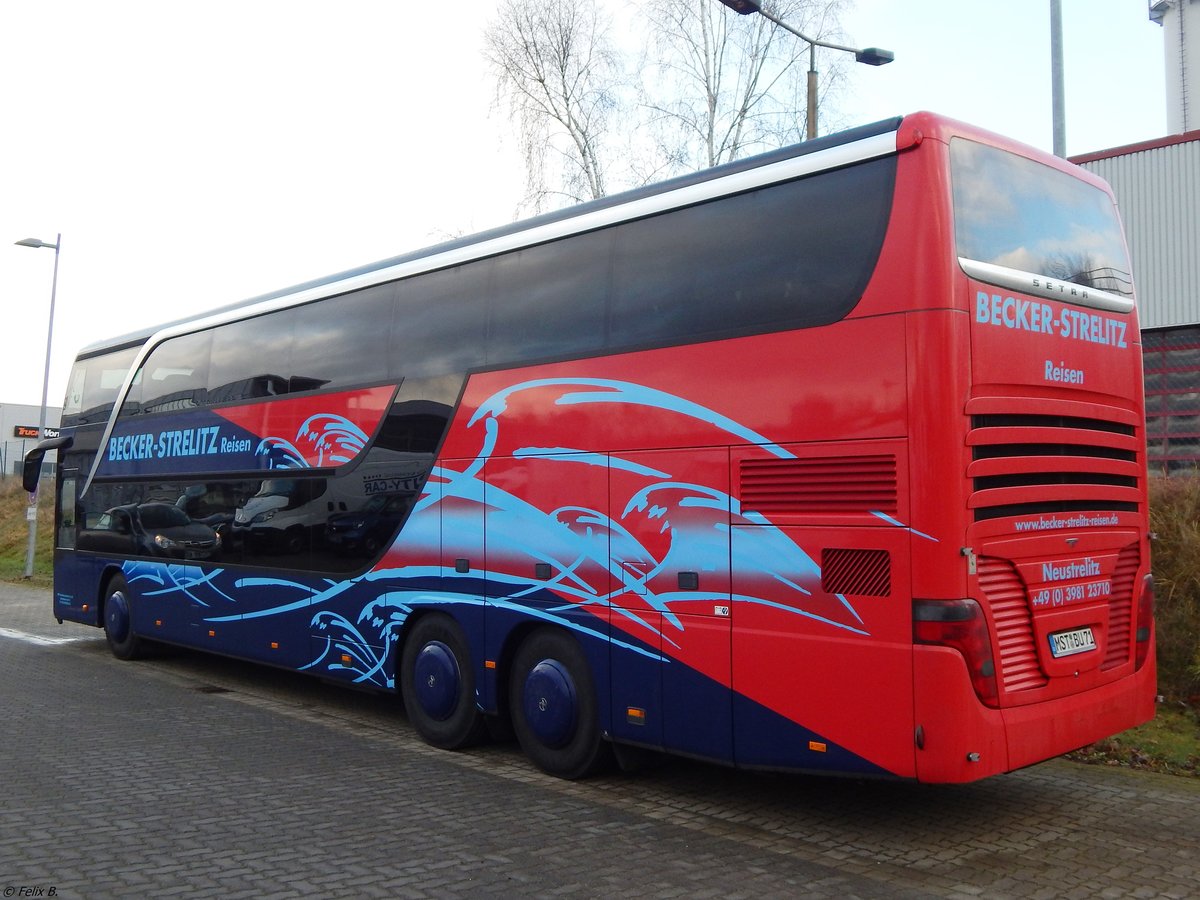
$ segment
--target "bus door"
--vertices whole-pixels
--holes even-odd
[[[54,617],[94,625],[99,623],[98,578],[103,565],[97,558],[77,553],[78,529],[87,527],[86,517],[77,495],[87,470],[81,472],[79,454],[59,454],[65,458],[59,462],[57,502],[55,520],[54,584],[55,588]],[[53,490],[52,486],[46,478],[41,485],[41,490]]]
[[[732,607],[730,602],[728,449],[623,452],[611,465],[612,570],[621,578],[612,602],[612,711],[614,736],[635,742],[722,761],[732,760],[732,718],[730,692],[730,635]]]

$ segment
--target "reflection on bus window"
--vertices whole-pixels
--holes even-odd
[[[80,549],[133,557],[166,555],[145,515],[166,528],[168,517],[179,527],[188,522],[218,539],[222,564],[286,565],[305,570],[337,572],[358,569],[395,539],[424,488],[453,408],[444,400],[455,396],[462,380],[437,378],[412,381],[386,416],[368,451],[358,463],[338,471],[335,475],[290,473],[283,477],[210,479],[188,481],[98,482],[79,505]]]
[[[957,251],[960,257],[1041,275],[1126,296],[1132,296],[1130,265],[1116,211],[1109,196],[1094,186],[1041,163],[957,137],[950,142]]]

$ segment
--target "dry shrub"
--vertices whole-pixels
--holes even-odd
[[[1163,694],[1178,699],[1187,699],[1200,691],[1200,476],[1164,478],[1158,477],[1150,479],[1150,529],[1157,535],[1152,547],[1156,595],[1156,616],[1159,687]]]

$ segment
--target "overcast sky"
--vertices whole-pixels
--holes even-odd
[[[19,238],[62,239],[49,404],[60,405],[70,361],[82,345],[511,221],[521,196],[522,172],[510,124],[491,108],[493,91],[480,56],[482,30],[495,0],[449,3],[274,0],[3,2],[0,11],[0,296],[11,333],[4,346],[0,403],[39,404],[41,396],[54,251],[12,246]],[[822,131],[925,108],[961,118],[1049,150],[1052,143],[1048,0],[857,0],[833,40],[894,50],[897,61],[885,67],[848,66],[849,85],[821,115]],[[1148,20],[1146,0],[1063,0],[1068,154],[1077,154],[1164,136],[1166,126],[1161,28]]]

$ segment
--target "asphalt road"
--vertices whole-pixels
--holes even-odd
[[[309,678],[180,650],[127,664],[110,657],[99,630],[53,623],[49,591],[0,584],[0,893],[8,897],[355,897],[534,896],[773,897],[1190,897],[1200,895],[1200,782],[1057,761],[972,785],[945,787],[743,773],[679,760],[637,776],[615,775],[572,784],[541,775],[510,745],[491,745],[463,753],[438,752],[419,741],[392,699],[328,686]]]

